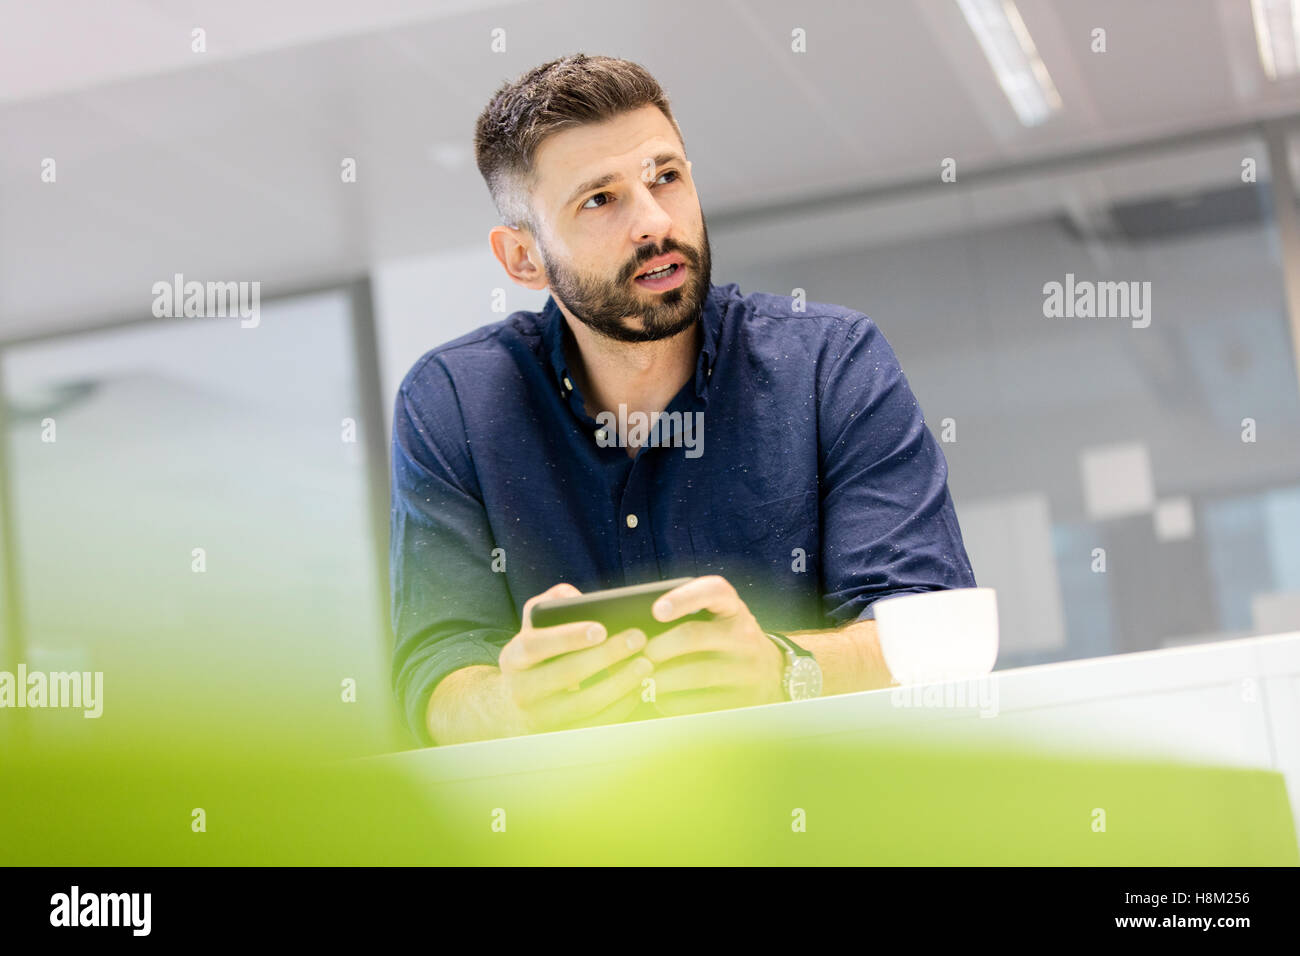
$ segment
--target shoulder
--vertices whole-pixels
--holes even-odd
[[[865,313],[842,305],[807,299],[800,289],[796,296],[756,292],[742,294],[735,282],[715,289],[726,318],[724,328],[736,342],[752,350],[780,349],[808,354],[819,362],[831,362],[857,344],[883,342],[883,337],[874,323]]]
[[[398,389],[398,406],[405,402],[422,407],[438,406],[455,400],[458,388],[489,388],[492,380],[504,373],[516,376],[520,362],[527,356],[540,354],[542,346],[542,317],[539,312],[516,311],[500,321],[486,325],[430,349],[418,358],[403,378]]]
[[[399,481],[409,481],[408,473],[451,476],[472,493],[476,486],[470,454],[469,436],[472,429],[467,421],[466,410],[494,407],[488,398],[501,396],[504,383],[521,381],[520,367],[541,348],[540,314],[520,311],[430,349],[418,358],[403,378],[394,397],[392,442],[394,467]]]

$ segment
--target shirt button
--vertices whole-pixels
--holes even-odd
[[[573,386],[569,378],[566,376],[563,380],[565,390],[572,390]]]
[[[597,441],[604,441],[606,434],[606,430],[603,428],[596,430],[595,435]]]
[[[638,517],[634,514],[628,514],[626,520],[627,526],[631,529],[635,529],[638,524]]]

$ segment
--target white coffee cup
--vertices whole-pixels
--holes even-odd
[[[989,587],[974,587],[905,594],[879,600],[873,604],[880,644],[886,665],[897,684],[910,684],[962,680],[981,677],[991,672],[998,657],[999,629],[996,590]]]

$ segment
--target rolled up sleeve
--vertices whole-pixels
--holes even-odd
[[[496,665],[501,647],[516,633],[515,612],[504,574],[493,572],[493,536],[473,475],[472,461],[452,381],[436,358],[417,365],[402,384],[395,403],[392,448],[392,500],[390,534],[391,608],[395,639],[392,672],[394,691],[411,731],[423,746],[434,745],[425,724],[428,701],[439,682],[452,671],[472,665]]]
[[[947,484],[948,466],[890,345],[871,319],[861,316],[849,325],[826,369],[818,411],[822,437],[824,598],[826,615],[838,624],[874,618],[873,602],[897,594],[976,586]]]

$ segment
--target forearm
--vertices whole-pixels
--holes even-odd
[[[893,681],[881,653],[875,620],[866,620],[832,629],[791,632],[790,636],[802,647],[813,653],[822,671],[823,679],[822,693],[826,696],[889,687]]]
[[[426,712],[426,725],[435,745],[455,744],[518,735],[525,732],[520,711],[506,693],[498,667],[486,665],[474,665],[454,671],[440,681],[430,699]]]

